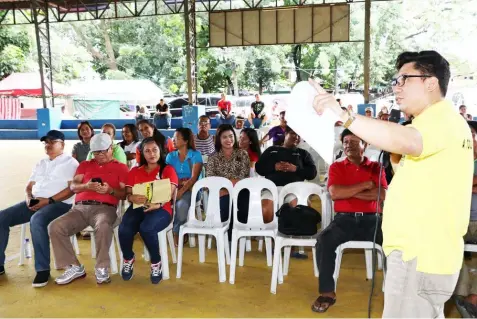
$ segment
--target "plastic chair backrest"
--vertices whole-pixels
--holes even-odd
[[[207,207],[205,207],[206,217],[204,221],[199,221],[196,216],[195,209],[196,209],[195,205],[190,205],[188,219],[189,221],[193,220],[204,223],[208,225],[214,225],[221,224],[220,205],[220,189],[226,189],[229,193],[229,195],[233,194],[233,185],[231,181],[225,178],[213,176],[200,179],[194,185],[192,189],[191,199],[194,202],[197,197],[199,191],[204,188],[208,188],[208,196]],[[229,212],[227,221],[224,223],[228,224],[230,221],[230,215],[232,204],[232,200],[229,200]]]
[[[308,198],[312,195],[316,195],[320,197],[321,203],[321,211],[322,219],[321,228],[324,229],[328,225],[329,219],[329,211],[327,194],[324,189],[320,186],[314,183],[308,182],[296,182],[285,185],[280,192],[279,197],[279,206],[280,208],[283,204],[287,195],[292,194],[296,196],[298,201],[297,204],[302,205],[308,206]]]
[[[244,224],[238,221],[237,217],[238,205],[238,197],[241,190],[247,189],[250,193],[247,227],[255,228],[259,228],[265,225],[263,221],[262,202],[262,198],[261,194],[263,189],[269,190],[271,192],[273,200],[273,206],[274,212],[278,211],[278,191],[276,185],[271,181],[265,178],[259,177],[252,177],[241,180],[235,184],[233,195],[233,211],[234,225]],[[273,214],[273,219],[270,223],[276,223],[275,213]]]

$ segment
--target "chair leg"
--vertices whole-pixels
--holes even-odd
[[[230,266],[229,283],[234,285],[236,266],[237,252],[238,240],[237,236],[237,232],[238,231],[234,230],[232,231],[231,256]]]
[[[335,281],[335,292],[337,288],[337,280],[338,282],[340,268],[342,256],[343,251],[342,250],[340,245],[336,250],[335,269],[333,277],[334,277]]]
[[[316,261],[316,249],[313,245],[312,249],[313,259],[314,272],[314,276],[318,278],[319,277],[319,273]]]
[[[21,225],[20,244],[20,257],[19,264],[17,265],[22,265],[24,264],[25,256],[25,245],[26,229],[27,225],[26,223]]]
[[[252,250],[251,242],[251,238],[249,237],[247,237],[246,242],[246,250],[247,252],[251,252]]]
[[[200,263],[204,263],[205,261],[205,245],[206,235],[198,235],[199,253],[199,261]]]
[[[119,268],[121,271],[123,264],[123,256],[120,244],[119,237],[119,226],[118,226],[114,228],[114,237],[116,241],[116,246],[118,251],[119,263]],[[124,203],[122,207],[125,207]]]
[[[116,251],[114,245],[114,237],[113,240],[111,243],[109,250],[110,263],[111,273],[113,274],[117,274],[118,272],[118,267]]]
[[[219,282],[222,282],[221,283],[226,281],[226,275],[225,248],[225,241],[224,234],[220,232],[217,232],[216,235],[217,247],[217,251],[219,274]]]
[[[378,265],[378,269],[381,270],[383,269],[383,255],[382,255],[380,250],[377,251]]]
[[[169,246],[171,253],[172,260],[175,265],[177,262],[176,250],[174,244],[173,234],[172,230],[171,230],[167,232],[167,235]]]
[[[372,272],[373,266],[373,255],[372,257],[373,252],[372,249],[365,249],[365,255],[366,273],[366,278],[367,280],[371,280],[373,275],[373,270]]]
[[[301,254],[305,254],[305,251],[303,246],[300,246],[299,249],[299,253]]]
[[[274,294],[276,294],[277,285],[278,279],[278,274],[280,266],[281,252],[281,247],[282,241],[278,236],[275,241],[274,255],[273,260],[273,266],[272,270],[271,287],[270,292]]]
[[[183,249],[183,238],[184,234],[183,227],[181,227],[179,233],[178,253],[177,266],[176,274],[176,278],[181,278],[182,265]]]
[[[146,246],[144,244],[143,253],[143,257],[145,261],[149,262],[151,259],[150,260],[150,255],[148,250]]]
[[[74,248],[76,256],[80,254],[79,247],[76,235],[74,235],[70,237],[70,240]]]
[[[284,249],[284,253],[283,260],[284,258],[283,267],[283,275],[286,276],[288,275],[289,265],[290,261],[291,251],[292,246],[285,246]]]
[[[242,267],[243,267],[244,264],[245,248],[246,237],[241,237],[239,240],[239,266]]]
[[[95,236],[94,231],[90,233],[91,249],[91,254],[93,259],[97,258],[96,257],[96,253]]]
[[[267,266],[270,267],[272,266],[272,241],[270,237],[266,237],[265,240],[266,246],[267,264]]]
[[[261,252],[263,251],[263,237],[260,237],[258,247],[258,251]]]
[[[212,248],[212,244],[213,236],[209,235],[208,237],[208,241],[207,248],[210,250]]]
[[[230,249],[229,242],[228,231],[226,231],[224,232],[225,242],[225,250],[226,264],[229,265],[230,265],[231,261],[230,260]]]
[[[169,263],[167,247],[167,238],[166,231],[162,231],[158,233],[159,245],[159,247],[161,258],[163,274],[163,279],[165,280],[169,279],[170,276],[169,271]]]
[[[196,247],[195,235],[193,234],[189,234],[189,247],[192,248]]]

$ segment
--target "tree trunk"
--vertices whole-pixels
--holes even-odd
[[[104,57],[100,51],[94,48],[91,42],[84,34],[82,30],[77,23],[70,23],[70,25],[76,34],[85,44],[87,49],[92,56],[97,59],[102,60],[104,59]]]
[[[263,82],[260,78],[258,82],[259,86],[259,94],[262,95],[263,91]]]
[[[226,76],[227,84],[228,84],[227,86],[228,88],[227,93],[228,95],[231,91],[233,96],[234,95],[234,91],[233,93],[234,88],[231,78],[228,76]]]
[[[237,97],[239,96],[238,79],[236,70],[234,70],[231,77],[233,88],[233,95]]]
[[[296,83],[302,81],[301,72],[301,50],[302,46],[300,45],[295,45],[292,50],[294,66],[295,66],[296,76]]]
[[[110,37],[109,36],[108,30],[108,26],[105,21],[106,20],[100,20],[100,27],[102,31],[103,37],[105,42],[105,46],[106,52],[108,56],[108,66],[110,70],[118,70],[118,69],[115,56]]]

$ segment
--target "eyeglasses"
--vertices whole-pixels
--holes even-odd
[[[48,141],[43,141],[43,145],[52,145],[58,142],[60,142],[63,140],[46,140]]]
[[[103,155],[107,153],[109,149],[109,148],[105,150],[95,151],[92,152],[94,156],[95,155],[103,154]]]
[[[393,78],[391,81],[391,86],[397,86],[401,87],[405,85],[406,80],[409,78],[426,78],[433,77],[430,75],[401,75],[396,78]]]
[[[198,123],[200,124],[198,125],[202,126],[206,126],[210,124],[210,123],[206,121],[203,121]]]

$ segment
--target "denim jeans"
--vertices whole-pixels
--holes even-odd
[[[127,210],[122,219],[122,221],[119,227],[119,240],[124,259],[129,260],[134,257],[133,246],[134,237],[138,232],[143,240],[150,254],[152,265],[161,261],[159,249],[158,233],[165,229],[170,224],[171,216],[165,209],[160,209],[144,213],[144,209],[141,207],[134,210],[132,204]]]
[[[261,127],[263,120],[262,118],[253,118],[252,121],[253,126],[257,129]]]
[[[155,115],[154,118],[154,122],[155,126],[159,129],[163,129],[167,127],[170,128],[171,126],[171,121],[172,115],[168,113],[169,114],[159,115]]]
[[[183,194],[181,198],[176,201],[175,209],[175,213],[173,225],[173,232],[178,234],[180,229],[180,226],[184,224],[187,220],[189,210],[191,203],[191,191],[188,191]],[[195,201],[193,204],[194,204],[195,207]]]
[[[30,222],[30,228],[35,258],[35,268],[36,272],[50,270],[50,242],[48,232],[48,226],[52,221],[61,216],[70,210],[72,205],[61,202],[47,205],[36,212],[31,211],[27,206],[25,200],[15,205],[0,211],[0,265],[5,265],[5,251],[8,243],[10,227]]]
[[[218,114],[216,115],[217,127],[221,125],[222,124],[229,124],[233,126],[235,122],[235,116],[231,114],[229,118],[223,118],[222,114]]]

